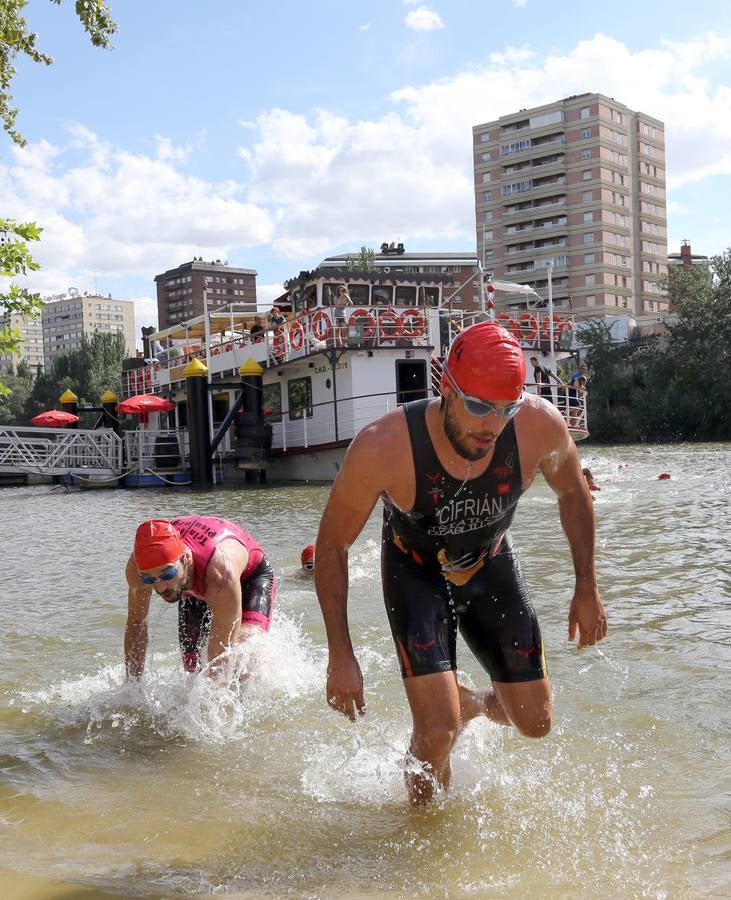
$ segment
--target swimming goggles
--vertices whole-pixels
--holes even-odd
[[[176,563],[157,576],[149,575],[139,573],[139,578],[142,583],[146,585],[152,585],[160,581],[169,581],[176,577],[178,573],[178,567]]]
[[[312,571],[314,568],[314,562],[310,561],[306,561],[308,562],[303,563],[303,568],[308,571]]]
[[[456,383],[448,368],[444,366],[443,373],[451,389],[460,397],[467,412],[472,416],[483,417],[491,414],[495,414],[507,419],[511,418],[517,413],[524,402],[523,394],[516,400],[504,406],[499,407],[492,403],[472,396],[463,392]]]

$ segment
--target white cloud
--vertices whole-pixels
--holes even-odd
[[[359,26],[359,30],[364,32],[370,30],[371,24],[369,23],[364,23]]]
[[[443,21],[438,13],[424,6],[422,6],[409,12],[405,18],[405,24],[410,28],[419,31],[428,31],[441,29],[445,27]]]
[[[4,215],[37,221],[45,227],[36,254],[44,268],[32,278],[32,288],[54,294],[72,285],[88,291],[115,278],[131,277],[151,283],[155,274],[198,255],[254,266],[256,249],[264,245],[288,260],[285,270],[269,276],[286,278],[315,259],[346,247],[375,246],[400,234],[409,249],[440,242],[470,250],[475,241],[471,127],[499,116],[585,91],[599,92],[666,122],[670,211],[676,219],[673,230],[684,230],[683,209],[671,203],[692,204],[690,196],[672,197],[673,190],[712,179],[725,209],[731,166],[731,86],[711,82],[706,67],[731,53],[731,40],[711,34],[685,43],[662,43],[651,49],[632,51],[616,39],[598,34],[567,51],[541,56],[527,47],[505,47],[467,70],[426,84],[401,87],[390,95],[391,110],[374,119],[351,119],[322,108],[305,112],[278,108],[262,111],[254,121],[241,121],[240,173],[234,179],[215,181],[194,173],[195,154],[158,137],[149,156],[107,143],[83,125],[71,125],[69,144],[60,147],[43,140],[0,159],[0,188]]]
[[[519,8],[525,8],[527,4],[527,0],[511,0],[512,3],[514,7]]]

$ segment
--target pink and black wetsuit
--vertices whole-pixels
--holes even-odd
[[[171,521],[186,545],[192,551],[194,568],[192,589],[184,593],[179,605],[179,637],[184,666],[188,672],[200,667],[200,651],[208,639],[211,621],[211,612],[205,601],[206,571],[216,548],[225,540],[236,540],[248,550],[247,566],[241,576],[242,604],[242,624],[256,624],[266,631],[269,627],[277,591],[276,578],[260,544],[247,532],[234,523],[224,519],[208,516],[182,516]]]

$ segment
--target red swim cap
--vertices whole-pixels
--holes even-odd
[[[315,545],[309,545],[304,548],[301,554],[301,564],[303,568],[310,569],[314,568],[315,558]]]
[[[446,365],[457,386],[465,393],[484,400],[503,400],[510,401],[518,399],[523,391],[526,369],[524,357],[518,340],[509,332],[493,322],[483,322],[471,326],[460,333],[453,342],[449,351]],[[442,386],[449,383],[442,377]]]
[[[170,522],[163,520],[150,520],[140,524],[135,535],[134,550],[135,563],[140,571],[150,570],[166,565],[179,559],[186,552],[186,547],[179,533]]]

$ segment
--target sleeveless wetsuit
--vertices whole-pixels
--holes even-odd
[[[458,627],[471,650],[495,682],[514,682],[540,679],[547,675],[539,626],[508,533],[523,488],[514,422],[510,420],[497,439],[490,464],[482,475],[462,482],[445,473],[428,435],[425,417],[428,399],[404,405],[416,476],[414,507],[406,514],[385,498],[381,563],[384,599],[404,678],[456,669],[456,636]]]
[[[200,667],[200,653],[210,634],[211,612],[204,599],[207,567],[218,545],[224,540],[235,539],[249,551],[247,565],[241,576],[242,606],[242,624],[257,624],[265,630],[269,628],[273,605],[276,598],[276,578],[260,544],[244,530],[230,521],[214,517],[185,516],[174,519],[172,523],[193,555],[193,584],[190,591],[185,591],[179,605],[178,630],[184,667],[188,671],[193,671]]]

